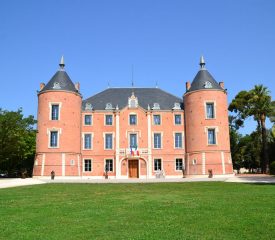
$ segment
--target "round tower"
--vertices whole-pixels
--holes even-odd
[[[56,176],[80,176],[81,172],[81,110],[82,98],[79,89],[79,84],[73,84],[73,83],[65,70],[64,58],[62,57],[59,65],[60,68],[46,85],[42,83],[40,85],[40,90],[38,94],[37,136],[36,143],[36,154],[33,172],[33,176],[49,176],[53,171]]]
[[[186,86],[186,92],[184,96],[185,126],[186,146],[186,173],[189,175],[208,175],[210,170],[214,175],[219,174],[232,174],[233,172],[230,148],[230,140],[229,133],[227,94],[223,82],[217,83],[210,73],[206,70],[203,55],[200,60],[200,69],[191,84],[187,81]]]

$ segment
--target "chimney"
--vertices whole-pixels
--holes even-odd
[[[221,86],[224,90],[224,82],[219,82],[220,88]]]
[[[40,83],[40,91],[45,87],[45,83]]]
[[[189,81],[187,81],[186,84],[186,91],[188,91],[190,89],[191,85]]]
[[[76,84],[75,82],[75,87],[77,91],[80,91],[80,83],[78,81]]]

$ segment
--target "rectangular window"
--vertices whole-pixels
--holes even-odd
[[[91,172],[92,170],[92,163],[91,159],[85,159],[84,162],[84,171],[87,172]]]
[[[156,149],[160,149],[161,147],[161,134],[159,133],[154,133],[154,148]]]
[[[137,134],[130,134],[130,148],[137,148]]]
[[[113,159],[106,159],[105,162],[105,171],[109,171],[112,172],[113,170]]]
[[[58,147],[58,132],[56,131],[51,131],[50,134],[50,147]]]
[[[105,115],[105,125],[112,125],[113,123],[113,116],[111,115]]]
[[[206,103],[206,113],[207,119],[213,119],[215,117],[214,114],[214,103]]]
[[[153,115],[154,126],[155,125],[160,125],[161,123],[161,119],[160,115]]]
[[[211,145],[216,144],[216,140],[215,129],[208,129],[208,144]]]
[[[175,115],[174,121],[175,119],[175,125],[181,125],[181,116],[182,115],[179,114]]]
[[[136,125],[137,123],[137,115],[133,115],[133,114],[129,116],[129,119],[130,125]]]
[[[154,171],[162,170],[162,168],[161,159],[154,159]]]
[[[92,147],[92,135],[90,134],[84,134],[84,149],[91,149]]]
[[[175,148],[182,148],[182,133],[175,133]]]
[[[105,134],[105,149],[112,149],[113,147],[113,138],[112,134]]]
[[[92,125],[92,115],[85,115],[85,125]]]
[[[183,159],[179,158],[177,158],[176,161],[176,170],[178,171],[182,171],[183,169]]]
[[[51,109],[51,120],[59,120],[59,105],[57,104],[52,104]]]

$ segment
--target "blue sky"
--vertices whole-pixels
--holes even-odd
[[[64,0],[30,1],[0,0],[0,79],[1,86],[0,101],[0,107],[9,110],[15,110],[22,106],[25,115],[31,114],[36,116],[37,108],[37,97],[36,92],[39,88],[39,83],[49,81],[58,68],[61,55],[65,56],[66,71],[74,82],[80,82],[82,95],[84,99],[108,87],[108,81],[111,87],[126,87],[131,85],[132,65],[134,66],[134,82],[136,87],[154,87],[157,81],[159,87],[178,96],[182,96],[185,91],[185,81],[192,81],[199,68],[198,64],[200,55],[204,55],[207,68],[217,81],[224,81],[228,92],[229,103],[239,91],[252,89],[255,84],[263,84],[271,90],[273,101],[275,97],[275,80],[274,76],[275,62],[275,1],[271,0],[223,0],[194,1],[174,0],[86,0],[78,1]],[[253,119],[246,121],[246,127],[240,131],[246,134],[254,129]]]

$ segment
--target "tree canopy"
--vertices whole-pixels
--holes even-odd
[[[32,170],[35,152],[35,146],[36,130],[34,130],[34,125],[37,123],[33,116],[24,117],[22,113],[22,108],[17,111],[9,111],[0,109],[0,170],[8,172],[10,175],[16,172],[18,172],[25,168],[30,174]]]
[[[257,132],[260,133],[261,155],[260,159],[262,172],[264,173],[268,171],[269,165],[268,142],[268,135],[266,127],[266,119],[270,118],[271,121],[275,121],[275,103],[271,98],[270,92],[267,88],[262,85],[256,85],[252,90],[248,91],[243,91],[239,92],[229,105],[229,111],[234,112],[236,115],[233,120],[235,125],[238,129],[238,127],[243,126],[244,122],[247,117],[253,117],[256,122],[257,120]],[[256,133],[254,137],[258,134]],[[254,138],[250,140],[254,140]]]

